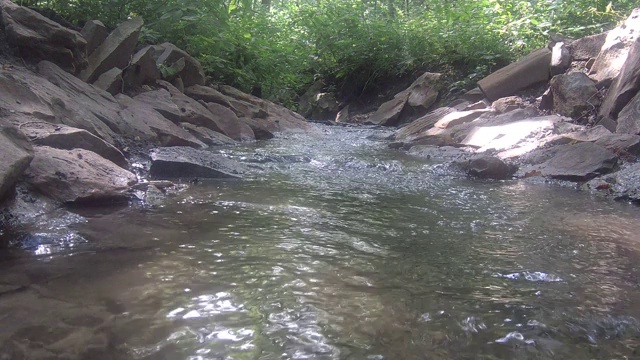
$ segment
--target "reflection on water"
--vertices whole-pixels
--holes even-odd
[[[228,156],[260,165],[248,180],[202,183],[149,205],[82,213],[89,221],[74,224],[73,233],[85,240],[61,251],[46,247],[30,247],[36,255],[3,262],[0,305],[2,321],[0,354],[13,358],[53,358],[64,355],[72,358],[195,359],[537,359],[635,358],[640,334],[639,282],[640,210],[629,205],[605,201],[569,189],[514,182],[481,182],[462,179],[446,167],[384,149],[386,144],[365,140],[372,130],[326,128],[324,137],[278,139],[266,144],[225,150]]]

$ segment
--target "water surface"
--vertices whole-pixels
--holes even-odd
[[[440,164],[386,149],[386,143],[366,138],[385,134],[366,128],[326,128],[321,135],[293,135],[254,145],[220,150],[254,169],[247,180],[204,182],[124,208],[79,210],[67,236],[34,242],[11,250],[1,263],[0,302],[0,354],[12,358],[225,359],[616,359],[640,357],[635,351],[640,339],[640,209],[629,204],[612,202],[570,188],[514,181],[492,182],[468,180]]]

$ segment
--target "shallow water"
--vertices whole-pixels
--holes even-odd
[[[469,181],[445,166],[386,149],[386,144],[366,137],[386,135],[368,128],[324,128],[322,135],[291,136],[222,152],[253,167],[248,180],[206,182],[126,208],[78,210],[67,237],[41,237],[9,251],[0,264],[0,342],[0,353],[7,358],[29,358],[238,359],[540,359],[637,358],[640,339],[640,209],[567,188],[514,181],[499,182]]]

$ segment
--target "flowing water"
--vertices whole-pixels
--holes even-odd
[[[378,129],[325,127],[322,134],[290,136],[222,152],[249,165],[253,170],[246,180],[203,182],[123,209],[81,209],[62,227],[70,232],[62,237],[43,236],[5,253],[0,264],[0,290],[7,289],[0,297],[0,358],[173,359],[613,359],[640,358],[640,235],[640,208],[599,198],[567,187],[511,181],[491,182],[468,180],[443,165],[387,149],[384,142],[366,139],[386,135]]]

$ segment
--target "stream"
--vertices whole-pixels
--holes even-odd
[[[270,141],[217,150],[253,169],[245,180],[202,181],[166,195],[149,197],[128,207],[76,209],[60,221],[64,236],[36,236],[1,252],[0,263],[0,359],[359,359],[614,359],[640,358],[640,207],[612,201],[570,187],[520,181],[484,181],[467,179],[443,164],[387,149],[387,142],[376,140],[390,133],[383,129],[320,126],[322,134],[287,135]]]

